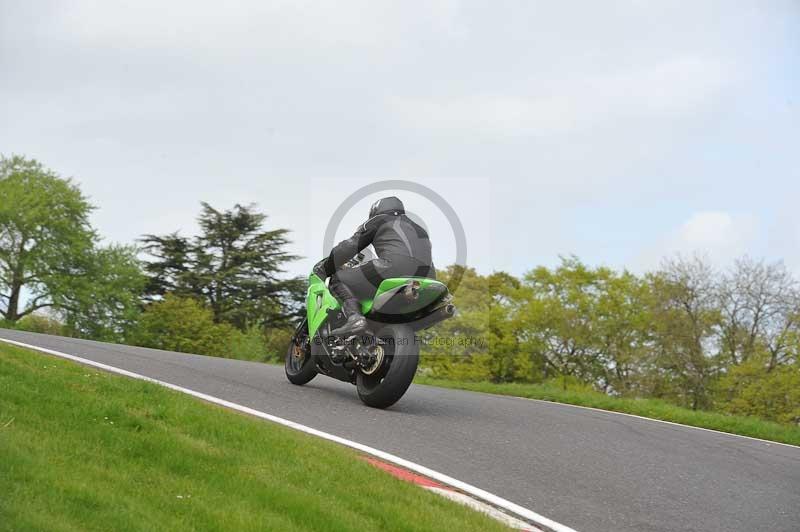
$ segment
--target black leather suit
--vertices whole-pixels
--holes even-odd
[[[328,257],[314,267],[318,275],[331,276],[330,287],[331,291],[342,303],[346,313],[359,312],[358,301],[373,297],[382,280],[389,278],[414,276],[435,278],[435,270],[432,261],[430,240],[426,230],[406,216],[401,202],[395,198],[381,199],[378,211],[359,228],[354,235],[335,246]],[[379,258],[354,268],[341,267],[371,243]]]

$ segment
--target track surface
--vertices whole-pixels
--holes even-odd
[[[371,410],[360,403],[353,386],[320,376],[302,388],[287,383],[282,367],[20,332],[0,329],[1,337],[94,360],[235,402],[398,455],[496,494],[582,532],[653,531],[800,531],[800,448],[769,443],[614,414],[550,403],[414,385],[397,405],[386,411]]]

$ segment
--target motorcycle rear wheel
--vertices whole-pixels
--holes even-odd
[[[416,372],[419,360],[419,348],[413,329],[405,325],[390,325],[385,327],[379,332],[378,337],[382,340],[385,351],[383,366],[380,370],[370,375],[366,375],[360,372],[357,375],[357,388],[359,397],[367,406],[384,409],[396,403],[405,393],[409,387]]]

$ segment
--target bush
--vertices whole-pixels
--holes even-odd
[[[277,362],[281,361],[293,332],[292,328],[273,328],[263,329],[254,325],[243,332],[226,323],[214,323],[212,311],[195,299],[168,294],[163,300],[148,305],[141,317],[132,336],[132,343],[141,346],[174,351],[261,362]]]
[[[49,316],[35,314],[31,314],[24,317],[17,322],[15,326],[12,323],[12,327],[22,331],[61,336],[67,336],[67,328],[59,321]]]
[[[266,355],[264,361],[269,362],[283,362],[290,341],[294,333],[294,328],[282,327],[284,328],[267,328],[264,332],[265,349]]]
[[[231,336],[228,341],[228,352],[225,356],[229,358],[254,361],[266,361],[268,357],[264,336],[259,327],[251,327],[243,333],[237,330]]]
[[[796,364],[775,367],[770,370],[761,356],[733,368],[720,380],[720,394],[719,409],[734,414],[752,416],[788,424],[800,425],[800,367]]]
[[[162,300],[148,305],[141,317],[132,335],[132,342],[136,345],[172,351],[227,357],[231,354],[232,339],[241,333],[229,324],[214,324],[212,312],[198,301],[192,298],[184,298],[169,294]]]

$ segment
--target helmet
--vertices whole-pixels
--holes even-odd
[[[371,206],[369,214],[369,219],[379,214],[391,214],[395,213],[400,214],[404,214],[405,210],[402,201],[395,196],[383,198],[377,201]]]

